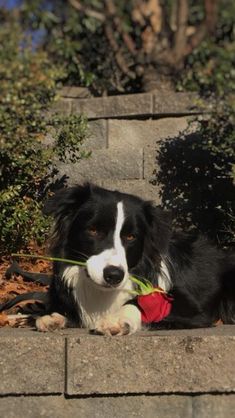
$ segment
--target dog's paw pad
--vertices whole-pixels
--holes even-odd
[[[45,315],[41,317],[37,318],[36,322],[36,326],[37,330],[42,332],[53,331],[57,329],[61,329],[65,328],[66,324],[66,319],[64,316],[57,313],[54,313],[50,315]]]
[[[130,333],[130,325],[127,323],[122,321],[116,322],[111,323],[113,322],[106,321],[104,320],[99,323],[95,329],[90,330],[90,333],[97,335],[101,335],[118,336],[126,335]]]

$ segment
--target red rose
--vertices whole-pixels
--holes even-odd
[[[141,295],[137,297],[137,302],[139,307],[141,311],[141,318],[142,322],[146,323],[159,322],[169,315],[171,311],[173,298],[163,293],[158,292],[154,292],[147,295]]]

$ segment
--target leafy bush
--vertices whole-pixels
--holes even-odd
[[[54,1],[36,0],[20,0],[19,17],[24,28],[33,32],[56,65],[62,65],[64,69],[63,82],[68,85],[82,85],[89,86],[95,95],[125,93],[142,91],[150,88],[155,81],[155,88],[161,88],[163,80],[172,86],[176,84],[181,74],[185,74],[183,84],[188,87],[194,77],[197,85],[204,76],[209,77],[210,65],[209,55],[213,56],[214,45],[221,39],[221,34],[230,37],[234,13],[234,0],[201,0],[197,2],[190,0],[184,2],[152,0],[132,0],[127,2],[123,0],[107,0],[103,1],[91,0],[58,0]],[[205,49],[198,54],[195,48],[205,40]],[[190,74],[190,65],[193,61],[193,75]],[[225,64],[221,48],[221,58]],[[218,27],[215,33],[216,21]]]
[[[20,28],[14,21],[9,20],[0,26],[0,79],[1,84],[0,105],[0,142],[1,146],[0,157],[1,164],[0,171],[0,225],[1,235],[0,252],[5,253],[26,246],[30,239],[34,239],[41,243],[45,240],[45,236],[48,228],[49,220],[43,217],[41,212],[43,201],[50,192],[50,184],[56,172],[54,162],[56,157],[64,160],[65,156],[73,161],[83,157],[85,153],[80,151],[80,146],[86,136],[86,121],[82,116],[66,119],[57,117],[51,118],[50,123],[56,130],[54,146],[46,146],[44,142],[48,121],[42,117],[43,113],[54,101],[56,97],[57,80],[61,75],[61,70],[52,66],[46,54],[42,52],[33,51],[28,41],[22,35]]]
[[[164,207],[171,209],[176,220],[176,224],[184,229],[191,228],[199,230],[223,246],[233,246],[235,242],[234,238],[235,222],[235,137],[234,129],[235,119],[235,106],[233,93],[235,86],[235,45],[233,37],[233,26],[231,8],[235,9],[234,3],[230,7],[230,13],[221,9],[221,19],[218,23],[214,40],[204,42],[188,57],[186,68],[181,79],[178,84],[178,88],[198,91],[206,101],[210,100],[212,107],[211,114],[203,118],[197,118],[198,129],[196,134],[190,134],[186,131],[176,138],[172,138],[163,144],[159,156],[160,170],[156,177],[156,181],[162,184],[162,199]]]
[[[160,169],[157,175],[157,181],[162,185],[162,202],[164,207],[172,211],[176,226],[188,230],[198,230],[222,246],[234,246],[235,208],[235,190],[232,169],[235,163],[235,155],[234,146],[235,140],[234,123],[229,110],[226,115],[223,108],[222,114],[218,112],[206,120],[199,121],[197,133],[184,132],[176,138],[172,138],[163,143],[158,158]]]

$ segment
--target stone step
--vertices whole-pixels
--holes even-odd
[[[235,408],[235,394],[229,395],[203,395],[194,397],[182,395],[150,396],[142,395],[140,396],[100,397],[73,399],[66,399],[62,396],[42,396],[38,397],[32,396],[10,397],[2,398],[0,404],[0,414],[1,418],[33,418],[37,417],[52,418],[80,417],[85,418],[131,418],[129,417],[141,418],[225,418],[233,417]]]
[[[103,149],[95,150],[89,158],[80,161],[74,164],[70,164],[58,162],[56,167],[59,171],[59,177],[65,175],[69,177],[69,184],[74,184],[86,181],[90,181],[95,182],[109,179],[122,180],[126,180],[143,179],[143,149],[139,148],[129,147],[128,149],[122,148]]]
[[[74,98],[74,93],[66,96],[55,103],[48,116],[52,113],[61,112],[64,114],[85,114],[88,119],[111,118],[126,118],[135,117],[139,118],[146,117],[154,117],[174,115],[176,116],[197,114],[203,112],[202,105],[202,101],[199,101],[198,95],[194,93],[176,92],[156,92],[155,94],[147,93],[134,94],[94,98]]]
[[[49,334],[42,334],[28,329],[24,330],[17,329],[13,330],[0,329],[0,349],[1,347],[0,368],[1,377],[0,384],[0,395],[53,395],[64,394],[68,396],[105,396],[131,394],[166,394],[235,393],[235,363],[234,359],[235,345],[235,326],[220,326],[209,329],[172,331],[146,331],[132,336],[120,337],[106,337],[89,335],[86,330],[70,329]]]

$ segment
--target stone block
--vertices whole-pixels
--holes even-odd
[[[131,116],[137,115],[140,116],[144,116],[152,114],[152,94],[142,93],[144,94],[130,95],[126,95],[103,97],[102,98],[84,99],[78,100],[74,99],[72,103],[72,113],[85,114],[89,119],[114,117]]]
[[[107,148],[107,121],[103,119],[99,119],[101,120],[97,120],[89,121],[88,126],[88,137],[84,142],[83,147],[87,150],[95,150],[100,149]]]
[[[58,162],[57,167],[59,171],[59,176],[67,175],[69,179],[67,183],[72,184],[87,181],[97,182],[98,180],[115,179],[121,180],[124,179],[138,179],[143,177],[143,149],[133,149],[131,148],[127,150],[123,149],[107,149],[94,151],[90,157],[74,164],[66,164]]]
[[[194,393],[213,392],[222,393],[235,391],[235,365],[234,361],[235,337],[207,336],[196,337],[186,336],[147,336],[135,335],[119,338],[91,336],[76,338],[68,338],[67,351],[67,379],[66,394],[71,395],[77,395],[149,393],[155,394],[164,393]]]
[[[117,190],[121,192],[132,194],[138,196],[143,199],[148,200],[152,200],[156,205],[160,205],[161,202],[159,192],[159,188],[156,186],[154,186],[145,180],[113,180],[105,179],[107,180],[98,181],[95,183],[110,190]]]
[[[73,98],[77,98],[79,99],[92,97],[92,96],[88,88],[84,87],[65,86],[61,88],[58,93],[60,97]]]
[[[203,104],[199,97],[196,93],[187,93],[181,92],[177,93],[171,92],[162,92],[154,93],[153,115],[169,115],[173,114],[175,115],[192,114],[198,114],[203,113]]]
[[[231,417],[231,418],[235,416],[235,394],[224,395],[220,395],[206,395],[196,396],[193,400],[193,418],[227,418]]]
[[[15,333],[7,335],[0,335],[0,373],[1,377],[0,384],[0,395],[13,394],[30,394],[63,393],[64,387],[64,365],[65,361],[64,352],[64,339],[59,336],[49,334],[47,335],[33,334],[32,332],[25,335]]]
[[[50,115],[53,114],[57,113],[62,116],[67,116],[71,114],[72,106],[72,99],[67,98],[63,98],[56,101],[51,108],[47,115],[47,118],[50,118]]]
[[[0,416],[3,418],[33,418],[37,417],[56,418],[74,417],[91,418],[128,418],[133,417],[138,418],[176,418],[192,418],[192,402],[191,397],[183,396],[143,396],[113,397],[95,397],[75,399],[66,399],[61,396],[22,397],[1,399],[0,408]]]
[[[188,127],[189,118],[185,117],[173,118],[167,117],[163,119],[133,120],[118,120],[112,119],[108,121],[108,142],[110,148],[115,147],[143,147],[147,145],[155,146],[159,142],[164,139],[177,136]]]

